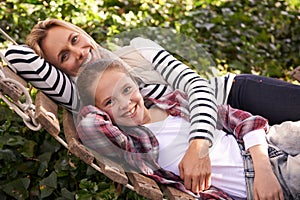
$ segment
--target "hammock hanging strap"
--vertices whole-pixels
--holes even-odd
[[[35,106],[32,102],[32,100],[28,90],[19,82],[18,81],[8,77],[7,78],[4,72],[4,68],[1,64],[0,73],[0,96],[4,102],[16,112],[23,120],[23,121],[27,127],[34,131],[39,131],[42,127],[35,119]],[[7,93],[4,88],[7,88],[12,90],[15,91],[20,94],[18,99],[15,98],[17,97],[10,97]],[[24,96],[25,99],[22,101],[19,99]],[[2,53],[0,53],[2,59]]]
[[[20,116],[27,127],[34,131],[38,131],[42,128],[41,124],[35,120],[35,106],[32,101],[30,93],[27,88],[18,81],[5,75],[3,66],[0,62],[0,96],[3,101]],[[14,66],[6,59],[4,55],[0,51],[0,56],[2,60],[7,64],[12,71],[16,73]],[[6,39],[10,41],[14,44],[17,45],[15,41],[0,28],[0,32]],[[14,94],[12,93],[20,94],[18,95],[11,96],[8,94]],[[25,100],[20,100],[24,96]]]

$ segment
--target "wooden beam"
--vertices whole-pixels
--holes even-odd
[[[143,175],[136,173],[127,173],[128,177],[130,180],[135,189],[136,192],[141,195],[150,199],[157,200],[163,199],[163,195],[159,187],[156,182],[152,179]]]
[[[60,131],[60,126],[59,122],[57,118],[58,108],[57,104],[56,104],[44,94],[40,91],[38,91],[35,102],[36,108],[36,120],[41,124],[43,128],[49,132],[49,133],[55,137],[57,137]],[[53,116],[50,115],[51,112]]]
[[[165,193],[169,200],[193,200],[196,199],[192,196],[188,194],[173,187],[169,186],[161,185],[161,187],[164,193]]]

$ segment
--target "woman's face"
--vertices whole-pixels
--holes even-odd
[[[128,126],[132,126],[141,125],[149,122],[150,118],[149,114],[145,108],[143,98],[140,93],[138,87],[134,81],[128,75],[123,72],[117,70],[107,69],[102,75],[98,83],[96,91],[96,106],[107,113],[111,117],[112,121],[118,125]]]
[[[71,76],[77,76],[79,72],[80,67],[84,64],[90,61],[92,57],[91,50],[93,49],[91,43],[90,39],[86,36],[80,33],[71,30],[61,26],[56,26],[49,29],[46,37],[42,40],[41,47],[45,55],[45,59]]]

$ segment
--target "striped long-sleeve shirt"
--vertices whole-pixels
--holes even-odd
[[[79,97],[75,83],[70,79],[71,78],[59,69],[55,67],[45,60],[36,54],[32,49],[25,45],[11,45],[7,50],[5,54],[6,59],[13,65],[8,67],[15,67],[11,70],[16,70],[16,73],[28,82],[30,82],[34,87],[38,89],[44,93],[50,98],[59,104],[66,108],[70,110],[75,111],[79,109]]]
[[[152,63],[153,69],[156,70],[173,89],[177,89],[182,91],[188,95],[191,127],[190,130],[190,139],[199,138],[203,138],[207,139],[213,143],[214,131],[216,127],[217,111],[217,106],[214,89],[213,89],[208,80],[200,77],[197,73],[180,61],[178,60],[160,46],[152,41],[147,39],[140,38],[136,38],[131,41],[130,45],[134,47],[145,59]]]

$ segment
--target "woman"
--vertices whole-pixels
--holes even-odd
[[[145,168],[156,170],[153,165],[149,167],[144,164],[150,162],[155,159],[161,167],[178,175],[182,169],[177,167],[188,145],[188,135],[186,131],[189,127],[188,114],[184,100],[186,96],[176,92],[159,100],[151,99],[154,104],[151,108],[145,108],[143,98],[139,91],[135,81],[118,61],[100,60],[88,66],[80,76],[78,81],[79,91],[85,106],[79,116],[78,133],[84,144],[98,153],[115,159],[120,162],[122,158],[133,166],[145,173]],[[222,189],[235,199],[245,198],[247,193],[245,179],[243,160],[236,139],[243,144],[246,150],[250,152],[253,159],[255,175],[254,184],[254,196],[248,196],[248,199],[271,199],[284,199],[278,182],[272,171],[272,166],[275,173],[277,168],[285,168],[284,163],[273,162],[271,167],[266,146],[265,131],[267,121],[259,116],[252,116],[248,113],[225,106],[220,106],[218,122],[230,133],[226,133],[220,130],[216,130],[217,142],[210,152],[212,163],[212,185]],[[285,192],[285,197],[289,198],[292,192],[294,200],[299,192],[299,180],[295,181],[289,177],[295,176],[295,180],[299,179],[298,172],[299,164],[294,166],[294,171],[287,176],[284,170],[275,174],[281,182]],[[158,158],[156,158],[156,143],[152,141],[144,142],[153,137],[150,133],[140,126],[148,127],[158,140],[159,148]],[[103,125],[111,121],[117,126],[112,130],[103,131]],[[279,158],[280,152],[270,148],[270,152],[274,150]],[[299,141],[299,133],[292,138]],[[142,157],[145,163],[133,162],[142,160],[138,156]],[[297,191],[291,191],[294,186]],[[136,139],[140,137],[144,138],[142,140]],[[103,111],[109,115],[103,115]],[[294,160],[290,158],[288,162]]]
[[[216,95],[218,103],[227,103],[233,107],[249,111],[254,114],[259,114],[267,118],[271,124],[289,120],[298,120],[300,116],[298,113],[300,106],[300,87],[274,79],[251,75],[234,75],[230,74],[224,77],[217,77],[211,80],[213,90],[205,79],[198,78],[197,74],[171,56],[166,51],[159,55],[158,54],[162,48],[150,42],[150,46],[154,46],[157,50],[154,55],[158,55],[155,63],[162,63],[166,53],[169,61],[175,61],[178,66],[175,70],[165,62],[156,70],[162,76],[154,76],[157,83],[167,83],[175,88],[187,92],[189,98],[192,124],[190,131],[190,148],[187,153],[183,158],[181,163],[186,170],[184,171],[186,179],[185,183],[187,188],[192,188],[193,191],[198,191],[208,187],[209,183],[210,165],[208,156],[201,160],[194,156],[201,150],[208,152],[208,145],[212,145],[214,131],[216,124]],[[48,61],[61,69],[66,73],[72,76],[77,76],[81,67],[95,55],[95,41],[82,30],[72,24],[62,21],[53,19],[43,21],[36,25],[33,29],[27,40],[27,44]],[[145,88],[144,96],[155,92],[156,97],[160,97],[166,91],[165,87],[158,88],[152,85],[144,84]],[[135,58],[146,58],[152,64],[153,53],[150,59],[144,54],[142,48],[145,42],[143,40],[143,44],[139,46],[140,42],[133,44]],[[122,52],[121,58],[127,61],[126,57],[126,53]],[[196,98],[196,94],[203,97],[202,99]],[[138,76],[143,82],[146,78]],[[154,66],[148,71],[153,73]],[[186,69],[184,76],[180,73]],[[155,78],[163,76],[164,80]],[[189,80],[196,80],[190,84]],[[133,52],[130,49],[128,56]],[[201,89],[196,87],[200,85]]]

